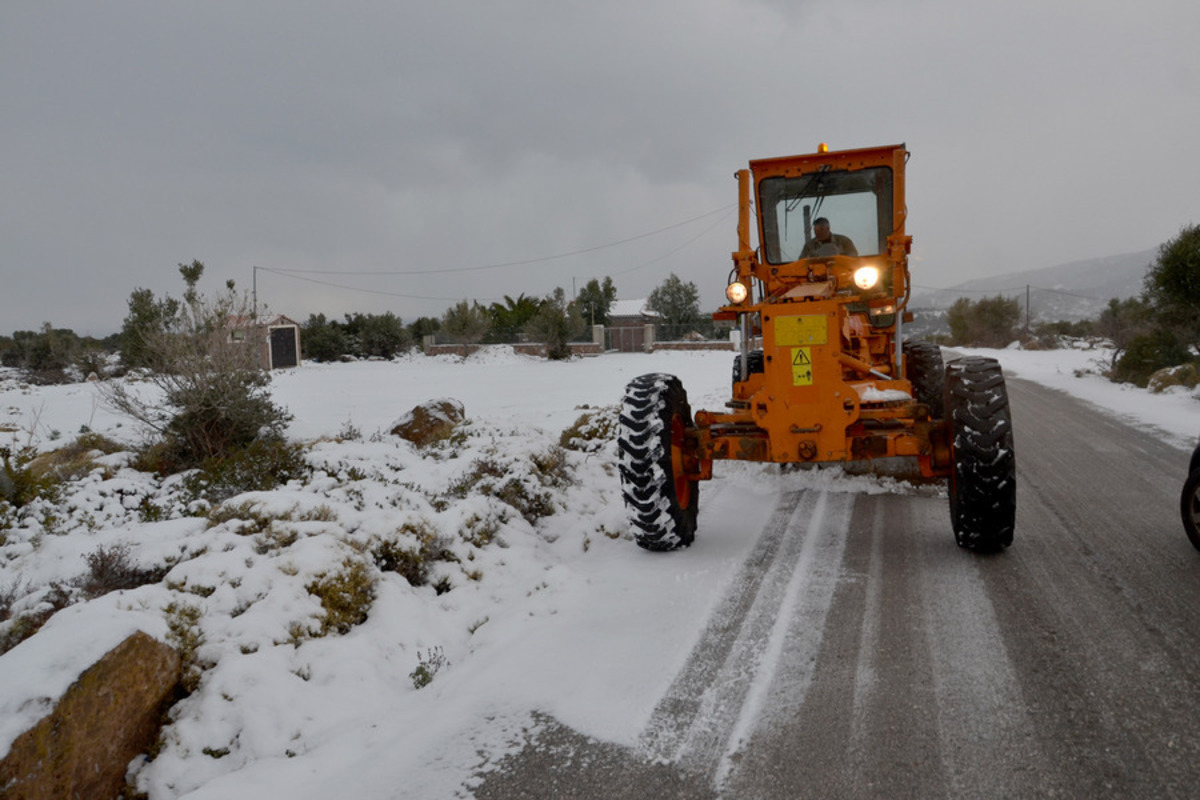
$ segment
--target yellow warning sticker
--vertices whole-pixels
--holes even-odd
[[[828,330],[827,319],[825,315],[807,315],[803,316],[783,316],[775,318],[775,339],[778,346],[822,345],[827,343]]]
[[[792,368],[793,386],[813,385],[813,374],[810,348],[804,347],[797,347],[792,349]]]

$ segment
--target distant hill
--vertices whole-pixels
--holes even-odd
[[[962,296],[975,300],[998,294],[1016,299],[1024,309],[1028,285],[1032,319],[1044,321],[1075,321],[1097,317],[1113,298],[1123,299],[1140,295],[1146,270],[1157,259],[1157,247],[1143,251],[1071,262],[1059,265],[973,280],[940,290],[915,288],[908,307],[916,313],[916,329],[937,328],[945,310]],[[920,279],[914,275],[914,284],[920,285]]]

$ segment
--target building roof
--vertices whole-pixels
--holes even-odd
[[[299,327],[299,323],[281,314],[267,314],[261,315],[254,319],[248,316],[236,315],[230,315],[229,320],[230,327],[240,328],[245,327],[262,327],[285,326],[290,325]]]
[[[652,318],[660,315],[646,307],[647,298],[624,300],[616,300],[610,310],[609,317],[648,317]]]

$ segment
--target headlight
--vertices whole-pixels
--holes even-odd
[[[731,304],[740,304],[745,301],[748,296],[748,289],[746,285],[740,282],[735,281],[727,286],[726,292],[726,296]]]
[[[865,266],[858,269],[854,272],[854,283],[862,290],[868,290],[876,286],[879,280],[879,269],[873,266]]]
[[[868,314],[871,325],[878,328],[890,327],[895,321],[895,306],[891,304],[880,306],[872,307],[868,310]]]

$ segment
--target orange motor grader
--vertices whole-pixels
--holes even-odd
[[[741,349],[734,358],[731,397],[724,410],[691,412],[685,390],[676,376],[657,373],[638,376],[626,386],[619,423],[620,470],[623,494],[637,545],[650,550],[672,550],[693,544],[697,523],[699,481],[711,478],[714,460],[729,459],[784,464],[857,463],[874,459],[913,459],[924,478],[948,478],[951,519],[957,543],[972,550],[996,551],[1012,543],[1015,513],[1015,467],[1011,419],[1003,374],[997,360],[970,356],[945,363],[938,346],[903,339],[911,288],[908,260],[913,238],[905,233],[905,169],[909,154],[904,145],[831,152],[823,144],[815,154],[757,160],[737,173],[739,193],[738,243],[723,305],[713,318],[736,321]],[[751,246],[751,222],[756,223],[757,248]]]

